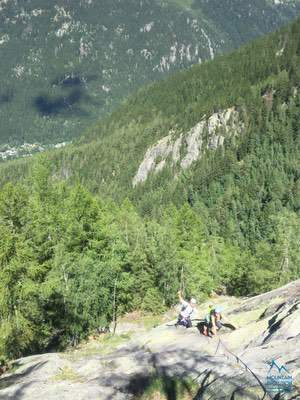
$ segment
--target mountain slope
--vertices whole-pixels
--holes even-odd
[[[56,353],[39,355],[20,359],[15,362],[16,371],[5,375],[0,380],[0,398],[7,399],[22,395],[22,399],[34,400],[43,397],[50,400],[59,397],[66,400],[75,398],[80,399],[92,398],[111,399],[169,399],[168,394],[172,393],[172,399],[197,399],[201,392],[201,398],[229,399],[237,395],[246,400],[273,399],[283,388],[285,400],[299,397],[299,362],[300,282],[296,281],[284,287],[256,297],[245,299],[220,297],[212,300],[223,305],[225,320],[234,324],[237,329],[233,331],[222,328],[218,338],[209,338],[199,334],[195,327],[188,330],[173,327],[171,323],[144,331],[135,332],[129,341],[130,333],[120,336],[115,337],[115,343],[124,342],[115,349],[109,348],[109,339],[99,337],[66,354]],[[201,304],[199,311],[200,318],[204,316],[209,303]],[[180,393],[178,381],[185,382],[186,394]],[[131,327],[134,332],[137,327],[133,322]],[[157,384],[160,378],[163,384]],[[192,378],[195,383],[190,386]],[[278,376],[272,380],[272,375]]]
[[[300,124],[300,97],[299,93],[300,61],[300,19],[293,24],[273,34],[247,45],[235,52],[176,74],[169,78],[141,89],[114,112],[91,128],[86,136],[82,137],[79,143],[45,154],[45,158],[50,164],[53,178],[73,184],[78,182],[96,194],[122,202],[127,196],[143,215],[160,219],[168,205],[180,207],[186,203],[205,220],[209,233],[265,259],[261,268],[271,272],[275,264],[292,279],[297,277],[299,273],[297,242],[299,238],[298,216],[300,208],[300,172],[299,168]],[[1,184],[8,181],[14,182],[31,174],[32,160],[18,160],[1,164]],[[257,285],[262,287],[266,272],[256,276]],[[243,273],[240,282],[243,286]]]
[[[300,96],[299,92],[300,64],[300,19],[293,24],[234,52],[198,66],[141,89],[114,112],[94,126],[75,144],[35,157],[0,164],[0,315],[0,352],[5,360],[65,347],[82,339],[99,326],[105,327],[118,315],[138,309],[147,312],[162,312],[174,303],[179,288],[200,301],[215,293],[243,296],[259,294],[300,278],[300,170],[299,162],[300,140]],[[286,340],[297,332],[284,325],[299,306],[281,309],[279,303],[275,309],[261,310],[263,330],[255,341],[247,344],[262,351],[272,334],[277,339],[283,338],[293,350],[293,343]],[[244,338],[250,339],[247,329]]]
[[[160,78],[166,74],[213,57],[257,36],[275,29],[300,13],[300,0],[281,2],[270,0],[257,0],[245,1],[229,0],[219,1],[196,0],[118,1],[59,1],[46,3],[39,0],[1,0],[0,5],[0,56],[1,60],[0,95],[0,144],[34,142],[52,143],[69,140],[77,136],[103,113],[110,109],[129,93],[144,83]]]

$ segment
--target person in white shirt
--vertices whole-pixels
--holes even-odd
[[[184,326],[188,328],[192,326],[192,322],[191,319],[192,315],[196,313],[196,300],[192,297],[189,302],[183,299],[181,290],[178,293],[179,300],[182,306],[182,308],[178,317],[178,322],[177,320],[176,326],[180,325]]]

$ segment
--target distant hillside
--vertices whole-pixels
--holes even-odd
[[[206,217],[209,230],[240,245],[249,247],[254,250],[258,242],[274,234],[274,218],[285,211],[300,212],[299,134],[300,128],[299,110],[300,104],[299,84],[300,70],[300,20],[285,29],[247,45],[231,54],[223,56],[140,90],[132,96],[116,111],[96,125],[81,140],[81,144],[72,145],[45,155],[51,162],[54,177],[71,182],[80,182],[91,191],[121,201],[126,197],[132,200],[143,215],[159,216],[162,208],[171,203],[179,206],[187,202]],[[27,174],[32,161],[18,161],[1,165],[1,182],[13,181]]]
[[[300,14],[300,1],[256,0],[155,0],[130,0],[116,1],[75,0],[47,2],[40,0],[0,0],[0,7],[0,144],[32,143],[36,142],[52,144],[68,141],[81,134],[84,129],[117,104],[126,96],[144,83],[158,79],[175,70],[202,62],[276,28]]]

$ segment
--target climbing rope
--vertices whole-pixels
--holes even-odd
[[[273,398],[271,397],[270,397],[264,385],[259,378],[248,366],[240,357],[227,348],[227,347],[221,339],[219,337],[219,341],[214,355],[216,355],[219,349],[219,348],[221,344],[227,353],[228,353],[235,358],[237,363],[239,364],[239,363],[243,365],[247,371],[249,371],[252,375],[257,381],[262,389],[264,393],[262,399],[260,400],[264,400],[266,398],[267,394],[271,400]]]

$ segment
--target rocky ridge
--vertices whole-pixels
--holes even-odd
[[[276,383],[270,388],[268,378],[272,373],[271,369],[275,368],[274,375],[285,373],[292,383],[291,392],[285,392],[283,399],[298,399],[300,386],[300,279],[281,288],[259,296],[242,299],[220,297],[209,300],[224,305],[225,323],[229,322],[235,326],[235,330],[223,328],[218,337],[212,339],[199,334],[197,327],[187,330],[174,327],[173,323],[168,323],[146,331],[138,331],[130,340],[109,353],[105,354],[95,351],[44,354],[20,359],[16,361],[17,370],[0,378],[0,399],[12,399],[33,400],[43,398],[49,400],[59,398],[63,400],[74,399],[131,399],[141,394],[151,383],[152,377],[159,376],[166,380],[175,376],[180,379],[191,377],[199,383],[198,399],[273,399],[276,395]],[[199,318],[203,317],[208,304],[201,304],[199,308]]]
[[[180,169],[186,169],[191,166],[193,162],[198,160],[206,149],[216,149],[224,144],[225,138],[229,138],[238,135],[242,133],[244,126],[239,117],[239,112],[233,107],[213,114],[209,117],[204,116],[201,121],[197,124],[185,134],[181,134],[176,139],[176,132],[173,130],[166,136],[161,139],[147,150],[143,160],[139,167],[137,172],[132,181],[133,186],[146,181],[151,172],[157,173],[164,168],[169,160],[173,166],[179,164]]]

